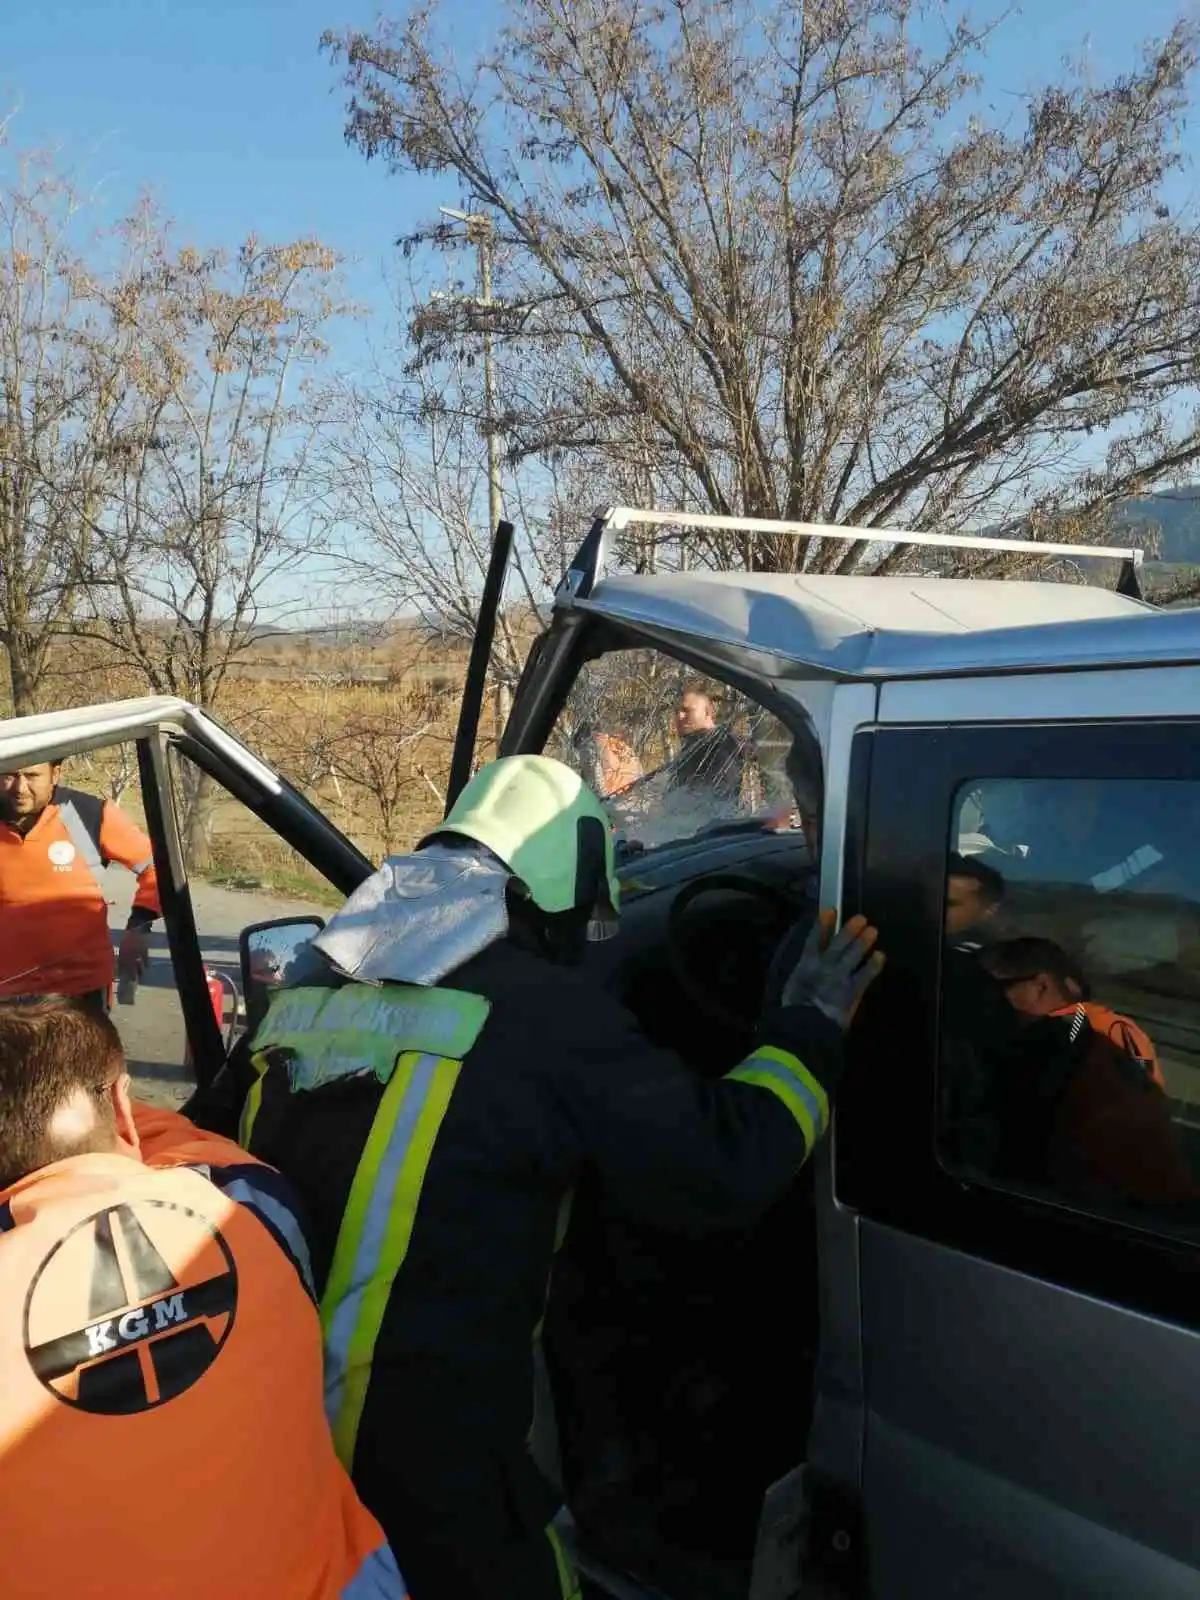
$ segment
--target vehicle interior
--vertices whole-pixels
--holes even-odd
[[[1031,940],[1061,954],[1079,996],[1105,1009],[1104,1027],[1136,1059],[1150,1041],[1153,1075],[1166,1096],[1175,1148],[1200,1185],[1200,1036],[1195,1025],[1200,949],[1200,885],[1191,862],[1197,785],[1189,781],[1129,777],[1113,779],[991,779],[961,786],[952,817],[950,847],[961,862],[983,865],[1003,892],[986,916],[986,941],[992,950],[1014,949],[1018,957],[1014,1004],[1028,1004],[1026,973]],[[1144,1210],[1138,1219],[1178,1231],[1184,1217],[1151,1219]],[[1109,1196],[1105,1206],[1130,1221],[1122,1196]],[[1106,1018],[1129,1018],[1142,1033],[1136,1044],[1124,1023]],[[942,1159],[956,1162],[952,1137]],[[994,1182],[998,1174],[986,1169],[977,1174]]]

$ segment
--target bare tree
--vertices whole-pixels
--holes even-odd
[[[405,378],[377,372],[369,382],[346,382],[339,387],[335,423],[326,432],[320,457],[324,508],[343,563],[372,605],[420,622],[430,640],[444,649],[469,646],[477,622],[479,597],[491,550],[486,459],[475,402],[478,381],[459,353],[436,370],[419,363]],[[510,502],[519,529],[508,587],[509,602],[498,619],[491,664],[492,684],[507,690],[514,688],[535,626],[561,570],[561,549],[547,543],[541,509],[525,505],[523,483],[513,480]]]
[[[308,456],[319,422],[319,405],[309,375],[326,354],[322,333],[342,309],[334,293],[339,260],[331,250],[313,239],[272,247],[250,239],[231,262],[221,252],[172,251],[153,214],[145,213],[139,224],[140,274],[109,301],[112,328],[132,331],[134,349],[124,371],[140,419],[119,458],[119,472],[92,524],[93,544],[88,586],[89,629],[156,692],[181,695],[209,709],[221,702],[236,664],[283,615],[299,564],[314,553],[316,541],[308,498]],[[189,861],[198,871],[208,865],[212,841],[212,783],[199,769],[185,762],[178,772]]]
[[[1076,74],[1028,97],[1010,126],[996,122],[977,90],[990,31],[905,0],[784,0],[765,11],[750,0],[511,0],[500,42],[469,63],[438,31],[436,10],[421,4],[397,22],[326,38],[350,92],[347,138],[399,170],[446,173],[496,225],[494,333],[503,355],[501,422],[513,457],[574,457],[595,474],[640,472],[684,509],[916,529],[1025,525],[1085,528],[1116,498],[1183,474],[1200,452],[1189,396],[1200,364],[1200,239],[1192,216],[1171,217],[1166,204],[1196,51],[1196,27],[1182,23],[1128,72],[1098,87]],[[869,549],[760,539],[751,552],[715,545],[711,560],[747,556],[759,565],[884,569],[900,558]],[[436,362],[473,332],[456,312],[417,317],[423,352]],[[943,43],[927,52],[912,43],[917,21]]]
[[[97,547],[90,587],[94,628],[120,656],[135,665],[155,692],[180,694],[208,708],[219,703],[234,664],[280,618],[288,599],[284,582],[315,549],[307,460],[321,415],[312,375],[326,355],[323,332],[344,309],[335,296],[338,257],[314,239],[274,247],[250,239],[231,262],[218,252],[170,251],[151,219],[146,220],[139,291],[115,299],[110,309],[114,325],[134,327],[137,349],[128,369],[142,421],[96,529]]]
[[[78,251],[83,201],[46,153],[12,151],[0,127],[0,157],[6,158],[0,188],[0,643],[6,652],[11,706],[17,716],[35,711],[41,703],[54,640],[71,627],[93,542],[92,521],[112,479],[126,419],[123,367],[130,343],[104,316],[104,298],[114,286],[99,262],[88,266]],[[99,258],[105,241],[92,241]]]
[[[404,837],[412,834],[415,817],[428,808],[427,783],[417,752],[436,725],[431,710],[407,694],[379,696],[377,703],[347,708],[340,729],[333,741],[334,768],[346,785],[369,803],[372,842],[381,846],[384,854],[391,854]]]

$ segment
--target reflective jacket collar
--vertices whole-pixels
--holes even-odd
[[[505,890],[511,874],[500,862],[474,854],[442,848],[434,844],[413,855],[392,857],[354,892],[312,944],[337,972],[355,981],[368,983],[399,982],[430,987],[508,934],[509,923]]]

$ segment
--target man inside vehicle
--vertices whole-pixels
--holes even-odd
[[[945,932],[947,938],[957,950],[976,951],[982,948],[984,937],[1003,900],[1005,889],[1004,877],[995,868],[975,858],[954,853],[950,856],[947,870],[945,908]]]
[[[983,957],[985,967],[1003,991],[1019,1025],[1019,1054],[1008,1048],[994,1080],[993,1112],[997,1133],[996,1175],[1048,1187],[1092,1205],[1110,1201],[1147,1205],[1176,1205],[1198,1200],[1200,1191],[1180,1148],[1165,1096],[1142,1060],[1092,1026],[1073,991],[1087,988],[1063,950],[1049,939],[1021,938],[994,945]]]
[[[595,722],[588,720],[580,724],[572,738],[572,747],[582,767],[585,780],[602,799],[622,793],[644,777],[643,768],[634,750],[626,740],[613,733],[601,731]]]
[[[718,724],[714,702],[704,690],[693,685],[682,694],[675,716],[676,730],[680,738],[680,746],[672,764],[670,787],[673,791],[699,791],[728,802],[736,802],[740,799],[746,753],[743,744],[729,729]]]
[[[415,1600],[539,1600],[578,1592],[551,1523],[558,1501],[535,1469],[526,1444],[532,1405],[532,1347],[573,1185],[591,1172],[630,1214],[697,1235],[755,1217],[788,1187],[825,1129],[840,1065],[842,1032],[882,962],[864,918],[852,918],[835,938],[827,916],[791,972],[750,1056],[718,1083],[695,1079],[674,1055],[650,1046],[631,1017],[577,967],[590,936],[614,930],[618,900],[610,824],[598,799],[568,767],[547,758],[521,755],[484,767],[413,856],[392,859],[357,891],[314,943],[323,963],[299,988],[279,990],[253,1043],[256,1072],[242,1127],[251,1147],[297,1180],[308,1208],[327,1349],[327,1397],[340,1456],[403,1557]]]
[[[1089,1027],[1122,1050],[1161,1090],[1165,1084],[1156,1048],[1146,1031],[1133,1019],[1093,999],[1090,985],[1079,967],[1071,962],[1060,946],[1045,938],[1023,937],[1006,941],[994,951],[986,965],[1002,983],[1011,1007],[1025,1019],[1049,1016],[1068,1018],[1072,1022],[1071,1036],[1076,1039],[1084,1027]]]
[[[139,1588],[156,1597],[261,1596],[265,1600],[404,1600],[404,1584],[378,1524],[362,1506],[335,1455],[323,1409],[320,1329],[310,1289],[311,1268],[291,1195],[276,1175],[226,1139],[201,1132],[179,1114],[133,1104],[119,1039],[109,1019],[76,999],[42,997],[0,1002],[0,1466],[5,1600],[107,1600]]]
[[[149,929],[161,911],[150,840],[110,801],[60,785],[61,763],[40,763],[0,774],[0,997],[32,993],[74,994],[107,1011],[110,1004],[114,967],[107,906],[100,873],[111,861],[126,867],[138,881],[127,927],[120,942],[118,963],[122,976],[139,978],[149,959]]]

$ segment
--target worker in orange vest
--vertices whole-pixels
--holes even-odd
[[[1018,1012],[1071,1019],[1070,1039],[1075,1040],[1086,1026],[1108,1040],[1134,1062],[1161,1091],[1166,1087],[1156,1047],[1147,1032],[1133,1019],[1093,999],[1089,983],[1080,968],[1051,940],[1026,936],[1007,941],[993,950],[989,963],[1004,986],[1011,1003]]]
[[[118,1037],[108,1018],[76,999],[0,1001],[0,1535],[5,1600],[109,1600],[138,1586],[159,1600],[402,1600],[406,1590],[388,1545],[336,1459],[323,1408],[321,1337],[305,1245],[286,1185],[228,1140],[198,1130],[178,1113],[133,1106]]]
[[[39,763],[0,773],[0,997],[33,993],[83,995],[107,1010],[114,972],[107,905],[99,873],[113,861],[127,868],[137,878],[137,890],[118,956],[122,974],[139,977],[149,958],[149,928],[161,912],[151,845],[145,834],[111,801],[62,786],[60,763]]]
[[[585,722],[576,730],[573,745],[583,769],[582,775],[601,799],[611,798],[629,789],[644,777],[642,765],[631,746],[617,735],[600,731],[593,722]]]

